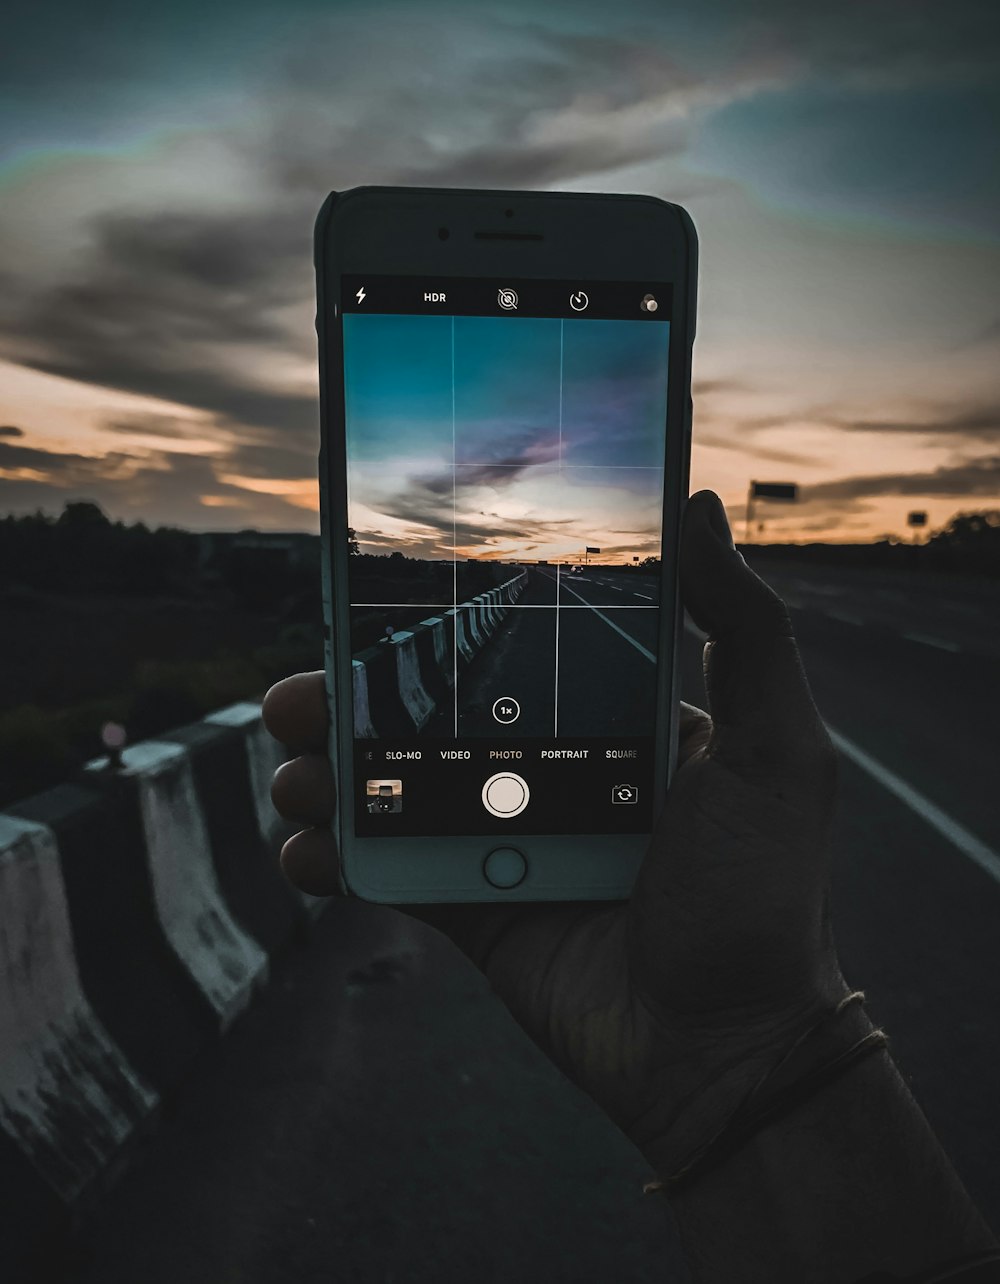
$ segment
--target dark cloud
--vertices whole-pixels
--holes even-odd
[[[7,353],[27,366],[60,376],[172,401],[218,415],[220,422],[268,429],[260,444],[283,432],[317,432],[317,397],[276,392],[257,386],[253,366],[279,351],[306,352],[314,342],[311,331],[293,335],[276,313],[300,301],[312,291],[311,224],[300,212],[248,209],[236,217],[211,213],[102,214],[94,218],[90,228],[93,244],[72,278],[48,284],[26,281],[8,285],[0,314],[0,331]],[[214,346],[243,349],[247,369],[229,370]]]
[[[836,5],[807,5],[798,0],[762,0],[754,5],[750,21],[743,0],[711,0],[700,12],[706,27],[728,28],[725,48],[738,50],[744,57],[766,59],[780,53],[796,57],[812,72],[829,74],[848,86],[879,87],[909,87],[923,83],[950,83],[965,87],[978,81],[989,84],[1000,66],[1000,8],[991,0],[955,0],[944,13],[936,0],[842,0]]]
[[[0,426],[0,437],[21,437],[25,435],[21,428],[11,425]]]
[[[724,438],[717,435],[700,432],[696,429],[693,433],[692,440],[694,445],[737,451],[750,459],[759,459],[771,462],[810,466],[814,466],[822,461],[813,456],[798,452],[765,447],[749,443],[738,436],[733,438]]]
[[[1000,406],[988,405],[955,411],[947,410],[932,418],[919,420],[877,419],[831,419],[827,421],[836,428],[851,431],[873,432],[883,434],[916,434],[952,439],[957,438],[975,441],[994,441],[1000,438]]]
[[[992,442],[1000,438],[1000,406],[988,403],[958,409],[929,407],[929,413],[920,418],[888,418],[846,417],[830,413],[830,407],[808,407],[790,414],[740,415],[737,426],[739,438],[733,441],[715,437],[708,443],[719,447],[749,450],[747,442],[740,440],[766,430],[812,424],[847,432],[867,432],[892,435],[913,434],[928,438],[936,437],[949,444],[959,444],[964,440],[971,442]],[[803,457],[788,456],[788,462],[815,462]],[[764,449],[754,446],[754,452]]]
[[[101,431],[133,436],[140,435],[176,440],[204,437],[206,430],[206,426],[162,414],[139,412],[118,417],[105,419],[101,422]]]
[[[95,468],[99,468],[103,465],[92,457],[71,453],[61,453],[28,446],[12,445],[0,440],[0,469],[6,470],[19,469],[29,469],[49,475],[54,475],[71,471],[86,473]],[[112,461],[123,457],[116,454],[103,457]]]
[[[216,456],[161,452],[141,456],[118,451],[95,457],[12,446],[0,440],[0,470],[20,468],[44,474],[43,478],[0,479],[0,511],[25,514],[39,508],[52,515],[58,514],[66,502],[84,499],[98,503],[113,519],[128,522],[142,519],[149,525],[179,526],[195,530],[255,528],[286,531],[319,530],[319,517],[279,496],[253,491],[221,481],[217,473],[230,471]]]
[[[694,398],[712,395],[719,392],[746,392],[755,390],[747,381],[733,378],[716,378],[712,379],[692,379],[692,394]]]
[[[936,495],[964,498],[980,495],[994,497],[1000,492],[1000,456],[990,456],[953,465],[943,465],[932,471],[920,473],[862,475],[844,478],[803,488],[803,499],[807,502],[836,499],[852,499],[890,495]]]

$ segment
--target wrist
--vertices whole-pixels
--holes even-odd
[[[725,1036],[700,1037],[684,1055],[665,1086],[664,1098],[673,1108],[661,1115],[649,1110],[637,1124],[645,1124],[645,1131],[630,1130],[629,1135],[660,1177],[670,1177],[685,1167],[751,1105],[754,1109],[798,1079],[804,1070],[828,1060],[833,1051],[840,1051],[875,1029],[856,999],[864,995],[854,991],[840,978],[839,984],[817,992],[796,1009]]]
[[[809,1280],[813,1284],[848,1284],[882,1269],[904,1278],[939,1262],[995,1246],[996,1241],[977,1212],[885,1049],[863,1060],[785,1116],[761,1129],[730,1157],[669,1200],[695,1278],[701,1284],[738,1278],[747,1283]]]

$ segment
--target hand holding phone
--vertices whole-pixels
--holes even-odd
[[[678,767],[628,901],[512,904],[403,904],[393,907],[443,932],[476,964],[526,1033],[646,1153],[685,1153],[712,1134],[782,1046],[849,991],[841,975],[828,919],[829,836],[836,786],[836,752],[813,701],[784,604],[735,551],[722,504],[711,491],[691,496],[684,511],[680,564],[682,600],[695,623],[707,633],[706,684],[710,713],[681,704]],[[280,858],[287,875],[304,891],[323,896],[340,892],[337,845],[331,825],[336,805],[334,776],[326,755],[328,720],[322,672],[291,676],[268,690],[263,707],[264,724],[276,739],[305,751],[274,774],[271,800],[282,815],[309,826],[285,842]]]

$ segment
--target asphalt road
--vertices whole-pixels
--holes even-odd
[[[458,683],[459,735],[518,738],[528,736],[652,735],[654,719],[649,693],[658,622],[647,578],[607,572],[555,577],[555,569],[530,567],[526,589]],[[504,728],[492,715],[493,704],[499,695],[515,698],[521,711],[517,721]],[[443,709],[425,728],[424,735],[452,734],[452,709]]]
[[[81,1284],[340,1284],[465,1284],[469,1281],[687,1281],[665,1205],[639,1193],[649,1169],[627,1141],[528,1041],[475,970],[444,939],[390,911],[356,902],[336,902],[320,920],[311,944],[278,965],[272,990],[241,1019],[80,1238],[76,1268],[65,1277]],[[870,1012],[891,1033],[896,1061],[986,1218],[1000,1232],[1000,1104],[995,1089],[1000,1047],[1000,888],[989,858],[1000,868],[1000,814],[995,806],[1000,676],[995,590],[859,572],[775,567],[750,559],[789,601],[814,695],[842,749],[840,806],[835,835],[834,918],[845,976],[868,993]],[[683,648],[683,697],[704,707],[700,638],[688,626]]]

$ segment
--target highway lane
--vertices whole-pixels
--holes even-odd
[[[652,734],[650,680],[656,645],[657,613],[642,590],[650,585],[629,575],[594,574],[558,578],[558,613],[556,609],[557,577],[554,568],[530,567],[526,590],[506,615],[468,670],[458,674],[459,734],[496,737],[618,735]],[[505,727],[497,722],[491,710],[500,695],[516,699],[521,711],[517,721]],[[440,710],[424,729],[427,736],[451,735],[454,713],[448,708]],[[618,590],[615,578],[627,585]]]
[[[275,987],[211,1055],[140,1162],[86,1229],[74,1282],[93,1284],[342,1281],[455,1281],[505,1279],[685,1281],[666,1216],[637,1193],[647,1168],[623,1137],[528,1042],[473,968],[434,933],[379,908],[352,901],[331,906],[308,949],[280,965]],[[994,1088],[1000,1052],[1000,885],[868,770],[842,755],[840,801],[834,835],[834,920],[845,975],[868,993],[871,1013],[890,1033],[897,1062],[985,1216],[1000,1231],[1000,1106]],[[994,850],[1000,848],[994,794],[1000,691],[996,665],[978,651],[991,640],[979,621],[993,601],[987,593],[845,579],[825,569],[768,576],[787,595],[816,700],[829,725]],[[682,650],[682,696],[704,707],[700,639],[687,627]],[[902,636],[923,630],[962,648],[958,652]]]

